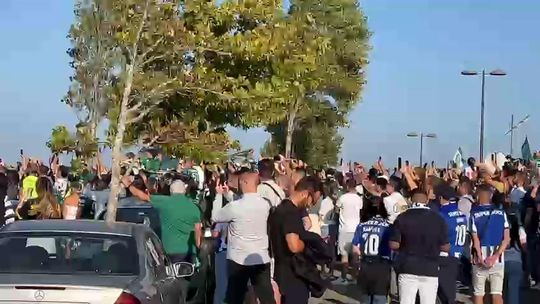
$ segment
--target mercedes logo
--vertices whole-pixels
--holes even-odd
[[[45,292],[42,290],[38,290],[34,293],[34,297],[36,301],[43,301],[45,297]]]

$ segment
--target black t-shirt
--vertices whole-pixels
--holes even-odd
[[[537,204],[538,204],[537,200],[533,199],[531,195],[532,190],[528,190],[522,200],[521,215],[521,220],[525,225],[525,216],[529,208],[532,212],[531,222],[525,226],[526,233],[529,235],[534,235],[538,229],[539,223],[539,215],[537,209]]]
[[[306,209],[298,208],[289,200],[285,199],[277,206],[271,217],[270,232],[273,253],[275,260],[275,269],[276,277],[291,275],[292,271],[291,261],[294,254],[289,249],[286,240],[286,235],[290,233],[294,233],[300,236],[304,229],[302,221],[302,211]]]
[[[391,240],[400,243],[400,247],[396,265],[399,273],[409,274],[421,276],[437,277],[439,264],[440,247],[448,243],[448,232],[446,223],[440,215],[426,207],[413,207],[398,216],[394,223]]]

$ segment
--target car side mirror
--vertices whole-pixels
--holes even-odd
[[[178,262],[173,265],[174,271],[176,277],[179,278],[189,277],[193,275],[195,271],[194,266],[192,263],[186,262]]]

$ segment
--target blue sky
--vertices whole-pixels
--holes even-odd
[[[398,156],[417,162],[419,141],[404,137],[410,131],[437,132],[438,138],[425,143],[424,160],[436,160],[441,166],[452,157],[459,145],[466,154],[478,154],[480,78],[460,76],[462,69],[502,68],[509,76],[498,78],[488,78],[486,82],[486,151],[509,151],[509,138],[503,135],[509,126],[510,115],[514,113],[517,120],[529,113],[532,118],[517,132],[514,152],[518,151],[524,136],[528,135],[533,149],[540,145],[540,136],[536,130],[540,124],[540,118],[535,111],[540,100],[536,90],[540,73],[540,0],[363,0],[361,5],[368,17],[370,28],[373,32],[370,60],[362,101],[350,115],[351,127],[341,131],[344,136],[343,158],[371,163],[380,155],[391,165]],[[16,160],[20,148],[24,148],[28,154],[45,158],[47,154],[45,143],[53,126],[60,124],[71,126],[75,123],[75,115],[60,100],[68,89],[70,70],[66,53],[69,44],[66,35],[73,18],[73,4],[67,0],[0,0],[0,35],[2,42],[0,49],[0,156],[9,161]],[[254,129],[247,132],[234,130],[233,134],[246,147],[260,148],[267,136],[262,129]]]

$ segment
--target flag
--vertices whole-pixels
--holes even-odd
[[[462,168],[463,166],[463,154],[461,148],[462,147],[459,147],[454,156],[453,161],[456,166],[456,168]]]
[[[521,148],[522,158],[526,162],[528,163],[532,158],[532,156],[529,143],[528,140],[527,136]]]

